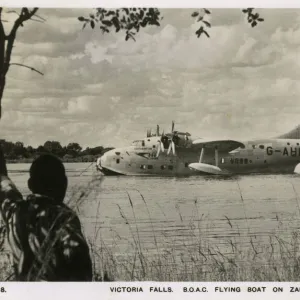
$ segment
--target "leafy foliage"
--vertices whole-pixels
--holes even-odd
[[[85,28],[87,24],[91,24],[90,25],[93,30],[98,24],[103,33],[109,33],[112,28],[117,32],[121,31],[125,31],[125,40],[131,39],[135,40],[134,36],[139,32],[140,28],[144,28],[148,26],[160,26],[160,11],[155,8],[122,8],[114,10],[110,10],[102,8],[97,8],[95,12],[90,14],[88,18],[82,16],[77,19],[84,23],[82,28]]]
[[[194,33],[196,34],[198,38],[203,34],[204,34],[208,37],[210,37],[206,29],[211,27],[210,21],[209,23],[207,20],[204,19],[208,16],[206,15],[210,15],[211,13],[209,10],[204,8],[203,10],[193,12],[191,16],[194,18],[197,18],[196,21],[201,23],[201,24],[200,28]]]
[[[125,40],[131,39],[135,40],[135,36],[139,31],[141,27],[143,28],[151,25],[160,26],[160,21],[162,18],[159,9],[155,8],[124,8],[113,10],[109,10],[101,8],[97,8],[95,13],[91,13],[88,17],[79,16],[78,20],[84,23],[83,26],[84,29],[88,23],[93,30],[96,26],[96,24],[100,24],[100,28],[103,33],[109,33],[112,27],[117,32],[123,29],[126,33]],[[207,30],[211,27],[211,23],[207,19],[211,12],[209,9],[203,8],[192,13],[191,17],[201,24],[195,33],[198,38],[203,35],[209,38],[210,36]],[[254,12],[254,8],[248,8],[241,11],[246,14],[248,22],[254,27],[260,22],[264,21],[258,13]]]
[[[254,8],[246,8],[248,9],[243,9],[242,12],[247,15],[247,19],[248,21],[251,25],[253,27],[257,26],[259,22],[263,22],[264,21],[263,17],[262,19],[258,13],[254,13]]]

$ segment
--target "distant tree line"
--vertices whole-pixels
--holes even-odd
[[[57,141],[47,141],[42,145],[35,148],[31,146],[26,146],[21,142],[12,142],[4,140],[0,140],[0,143],[4,152],[5,156],[8,161],[24,161],[24,162],[33,160],[37,156],[42,153],[51,153],[59,157],[64,161],[80,161],[92,161],[106,152],[112,149],[111,147],[105,148],[102,146],[92,147],[88,147],[84,149],[78,144],[80,143],[72,142],[66,145],[68,146],[63,146]]]

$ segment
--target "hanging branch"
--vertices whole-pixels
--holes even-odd
[[[44,74],[36,69],[32,67],[22,64],[18,63],[10,63],[10,66],[13,65],[21,66],[29,69],[38,73],[43,76]]]
[[[196,34],[198,38],[203,34],[204,34],[209,38],[210,36],[207,31],[208,30],[206,29],[211,27],[211,25],[206,19],[205,21],[206,16],[211,14],[211,12],[207,9],[204,8],[199,11],[197,11],[193,12],[191,16],[194,18],[197,18],[197,22],[200,22],[201,26],[200,27],[195,33]]]
[[[198,18],[195,20],[201,24],[201,25],[199,29],[195,32],[198,38],[203,34],[207,36],[209,38],[210,36],[207,31],[211,26],[211,23],[206,20],[205,18],[212,13],[211,12],[211,11],[205,8],[202,9],[194,12],[190,15],[194,18]],[[260,17],[259,13],[258,13],[254,11],[256,9],[252,8],[246,8],[248,9],[243,9],[242,12],[246,15],[248,23],[253,27],[257,26],[259,22],[263,22],[265,20],[264,19]]]
[[[101,8],[97,8],[88,15],[90,16],[82,16],[78,17],[78,20],[83,23],[83,30],[88,24],[93,29],[99,26],[103,34],[104,33],[108,33],[114,28],[116,32],[125,31],[125,40],[131,39],[135,41],[135,37],[141,28],[152,26],[160,26],[160,22],[163,18],[159,9],[155,8],[138,8],[134,7],[132,8],[107,9]],[[208,32],[211,25],[207,18],[211,13],[211,9],[203,8],[193,12],[191,15],[200,25],[199,29],[195,33],[198,38],[204,35],[209,38],[210,36]],[[255,11],[254,8],[246,8],[241,11],[246,14],[247,20],[253,28],[254,27],[265,20]]]
[[[156,8],[122,8],[114,10],[107,9],[101,8],[97,8],[87,17],[82,16],[78,17],[78,21],[83,22],[83,29],[89,24],[93,30],[97,25],[101,29],[102,33],[108,33],[112,30],[115,30],[115,32],[124,31],[125,33],[125,41],[131,39],[135,41],[135,35],[143,28],[150,26],[160,26],[160,22],[162,19],[160,10]]]

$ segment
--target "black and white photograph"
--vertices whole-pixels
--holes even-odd
[[[1,212],[0,235],[0,281],[53,282],[223,282],[225,287],[227,282],[298,282],[300,278],[300,89],[300,8],[240,8],[157,8],[153,7],[83,8],[0,7],[0,208]]]

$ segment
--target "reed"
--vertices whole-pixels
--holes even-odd
[[[113,247],[93,247],[97,249],[97,256],[102,258],[101,266],[105,265],[105,269],[111,280],[120,281],[130,281],[134,280],[143,281],[300,281],[300,247],[299,233],[295,230],[289,238],[284,238],[275,234],[269,234],[267,243],[261,244],[257,242],[249,235],[247,243],[241,243],[240,239],[245,237],[233,220],[226,216],[223,218],[229,227],[236,230],[236,237],[226,239],[227,251],[221,251],[217,245],[211,245],[203,239],[203,233],[210,230],[202,225],[203,214],[200,216],[197,198],[194,202],[196,215],[195,220],[191,220],[189,227],[190,231],[189,235],[191,240],[183,243],[181,253],[177,251],[178,246],[175,241],[170,245],[159,244],[156,235],[147,202],[143,195],[138,191],[146,207],[150,222],[156,253],[148,253],[143,246],[139,234],[135,234],[133,227],[138,232],[136,217],[129,219],[119,206],[120,216],[130,228],[131,237],[135,246],[135,251],[118,255],[113,251]],[[184,222],[179,205],[175,205],[180,221]],[[128,194],[131,208],[134,209],[134,202]],[[277,218],[278,227],[282,225],[281,220]],[[239,186],[240,197],[243,202],[242,192]],[[136,259],[140,254],[144,260]],[[96,273],[100,271],[95,263]],[[247,232],[250,232],[248,221],[246,223],[248,228]],[[295,190],[296,199],[298,197]]]
[[[127,216],[121,206],[116,206],[124,225],[129,227],[130,237],[122,237],[112,228],[114,235],[113,241],[108,245],[101,233],[102,229],[98,216],[96,220],[93,235],[88,238],[94,269],[94,281],[211,281],[300,281],[300,246],[299,233],[295,230],[290,237],[282,237],[275,233],[268,236],[268,242],[262,244],[257,242],[251,235],[247,236],[239,228],[235,221],[224,215],[224,224],[236,233],[234,237],[222,239],[223,246],[221,250],[218,243],[212,244],[204,238],[211,228],[205,226],[203,221],[205,217],[201,212],[198,199],[194,199],[194,215],[190,220],[186,220],[182,214],[179,205],[175,206],[179,222],[188,222],[188,236],[178,250],[178,240],[168,237],[168,242],[159,240],[155,231],[152,218],[147,200],[141,193],[137,191],[147,212],[150,223],[150,229],[153,239],[154,252],[149,252],[141,237],[139,229],[134,200],[131,193],[127,192],[128,204],[131,209],[132,217]],[[88,186],[77,187],[68,198],[68,203],[72,208],[80,213],[82,205],[87,199],[91,200],[91,195],[99,186],[99,178],[94,178]],[[5,249],[1,249],[0,262],[1,280],[8,280],[12,269]],[[119,251],[118,246],[120,241],[128,246],[128,251]],[[282,226],[281,219],[277,217],[278,227]],[[97,216],[101,208],[99,201],[97,209]],[[161,206],[161,210],[167,221],[167,216]],[[239,186],[240,197],[243,202],[242,192]],[[294,188],[296,201],[298,201],[298,196]],[[250,232],[248,227],[247,235]]]

